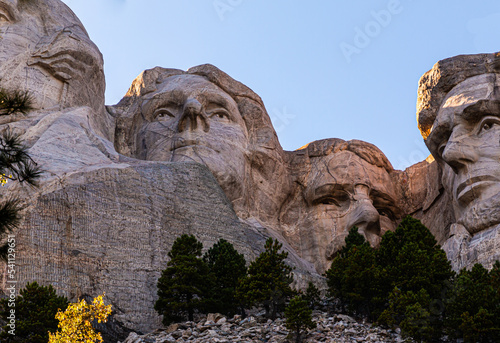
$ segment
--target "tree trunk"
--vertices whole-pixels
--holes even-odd
[[[301,343],[300,327],[297,327],[296,332],[296,343]]]

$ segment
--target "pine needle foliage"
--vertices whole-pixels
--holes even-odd
[[[13,303],[6,299],[0,300],[0,318],[8,323],[10,322],[8,318],[11,313],[11,309],[15,309],[15,331],[9,332],[13,329],[6,325],[0,335],[0,341],[5,343],[16,342],[45,343],[49,340],[49,332],[56,332],[58,325],[58,321],[55,317],[59,310],[64,311],[68,305],[68,301],[66,297],[57,295],[55,290],[51,285],[47,286],[41,286],[36,282],[26,284],[25,288],[21,289],[19,296],[15,297],[14,307],[8,305]]]
[[[309,306],[307,301],[301,296],[297,296],[293,297],[285,310],[285,325],[287,329],[291,331],[295,337],[295,342],[298,343],[302,342],[303,332],[308,329],[313,329],[316,327],[316,323],[312,319],[312,310]]]
[[[27,148],[22,142],[19,135],[14,133],[9,130],[5,130],[0,135],[0,183],[3,187],[8,181],[14,181],[28,184],[32,186],[37,186],[42,173],[41,169],[30,156]],[[8,234],[12,232],[20,223],[21,217],[20,213],[23,208],[20,201],[15,198],[8,198],[0,196],[0,241]],[[0,88],[0,115],[11,115],[17,113],[25,114],[32,109],[32,99],[29,93],[18,90],[10,92]],[[7,261],[7,255],[8,247],[5,241],[0,247],[0,259]]]
[[[11,115],[17,113],[26,114],[33,109],[33,101],[32,97],[29,92],[25,91],[18,90],[8,91],[4,89],[0,89],[0,115]]]
[[[252,306],[256,305],[264,307],[267,316],[272,319],[276,319],[278,313],[283,310],[286,302],[294,293],[290,286],[293,280],[292,268],[285,263],[288,253],[283,251],[280,252],[282,245],[279,241],[269,238],[265,244],[265,251],[260,254],[255,261],[251,262],[248,271],[248,276],[241,281],[237,289],[237,297],[248,306]]]
[[[244,278],[247,272],[245,257],[237,251],[231,243],[221,238],[217,243],[206,252],[202,259],[207,263],[210,272],[214,278],[214,286],[212,293],[214,301],[211,307],[211,312],[215,312],[222,313],[229,316],[233,315],[238,312],[242,305],[236,298],[236,289],[240,280]]]
[[[167,267],[163,272],[157,283],[159,298],[155,304],[154,308],[161,315],[163,315],[163,322],[166,326],[173,322],[180,321],[187,319],[193,321],[195,312],[203,313],[212,301],[211,296],[211,292],[213,288],[213,279],[209,271],[208,265],[201,259],[203,245],[192,235],[183,234],[175,240],[170,252],[167,255],[172,259],[167,263]]]

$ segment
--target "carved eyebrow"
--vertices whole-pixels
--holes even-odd
[[[0,10],[3,10],[4,12],[7,16],[10,21],[16,21],[18,17],[19,12],[17,8],[17,1],[15,0],[0,0]]]
[[[487,115],[492,115],[500,117],[500,100],[496,100],[484,99],[485,100],[480,100],[475,103],[470,105],[463,109],[462,113],[459,115],[463,118],[469,121],[469,120],[476,121],[480,120],[482,116]]]
[[[313,195],[315,196],[319,196],[331,194],[335,192],[336,191],[345,191],[344,187],[339,184],[335,184],[329,183],[320,186],[314,189]]]
[[[224,107],[228,107],[229,103],[229,101],[224,97],[217,93],[209,91],[203,91],[203,92],[199,94],[204,97],[208,104],[209,103],[216,104]]]

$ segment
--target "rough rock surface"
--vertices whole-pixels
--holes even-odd
[[[500,226],[500,110],[498,106],[500,81],[500,55],[497,53],[457,56],[439,62],[421,78],[418,91],[417,116],[422,136],[440,168],[440,177],[443,188],[443,198],[448,201],[438,201],[431,206],[435,213],[453,213],[452,217],[446,215],[435,223],[434,230],[441,233],[440,240],[444,239],[443,246],[455,270],[481,263],[490,268],[499,257],[500,235],[498,231]]]
[[[12,183],[3,189],[2,196],[18,195],[26,204],[23,223],[16,232],[16,271],[18,289],[31,280],[51,285],[74,301],[79,297],[93,297],[104,291],[114,308],[116,325],[144,332],[158,328],[160,321],[153,308],[156,297],[156,281],[167,262],[166,255],[176,237],[183,233],[195,234],[207,249],[221,237],[231,242],[249,261],[259,254],[267,237],[278,238],[289,253],[289,262],[294,268],[296,287],[303,287],[310,279],[321,283],[321,277],[342,245],[348,229],[355,225],[373,246],[407,214],[416,216],[431,229],[456,269],[480,262],[489,268],[500,255],[500,111],[498,105],[500,62],[499,54],[460,56],[440,62],[420,82],[418,110],[419,126],[435,161],[426,160],[403,171],[395,171],[381,151],[365,141],[332,139],[316,141],[295,152],[283,152],[260,96],[212,65],[203,65],[184,71],[157,67],[144,72],[135,80],[123,100],[115,106],[104,107],[104,80],[102,56],[75,15],[60,0],[3,1],[4,19],[0,25],[1,45],[0,86],[12,92],[21,86],[32,94],[35,108],[29,115],[0,116],[0,129],[18,132],[45,173],[39,189],[24,188]],[[0,289],[6,289],[6,267],[0,277]],[[206,329],[203,334],[219,335],[216,329]],[[268,329],[259,328],[249,340]],[[337,331],[340,336],[355,328]],[[330,331],[336,334],[334,323]]]
[[[294,181],[293,191],[281,207],[279,221],[281,230],[296,251],[305,259],[313,263],[318,271],[322,273],[328,269],[333,259],[344,244],[350,228],[357,226],[360,232],[372,246],[377,247],[383,234],[388,231],[395,229],[401,214],[399,196],[395,178],[397,173],[382,152],[372,144],[356,140],[346,141],[339,139],[326,139],[313,142],[296,151],[288,153],[291,174]]]
[[[89,38],[85,29],[79,20],[69,8],[59,0],[28,1],[12,0],[2,2],[2,22],[0,26],[2,41],[0,49],[0,78],[2,88],[9,90],[21,89],[30,92],[33,96],[34,104],[37,109],[49,108],[58,109],[75,106],[89,106],[96,110],[102,109],[104,102],[104,86],[103,59],[101,54],[95,45]]]
[[[196,322],[187,322],[172,324],[165,329],[159,329],[152,333],[142,336],[132,332],[123,343],[158,343],[177,342],[210,343],[214,342],[225,343],[239,342],[244,343],[259,342],[282,343],[295,341],[290,338],[283,319],[278,319],[274,321],[268,320],[260,316],[251,316],[242,320],[239,315],[229,319],[221,315],[211,314]],[[317,324],[316,328],[308,332],[304,342],[350,343],[355,342],[371,342],[388,343],[405,342],[412,343],[414,340],[402,338],[398,330],[388,330],[366,323],[360,323],[348,316],[339,314],[331,315],[323,312],[315,311],[312,318]]]
[[[21,120],[8,124],[12,131],[24,132],[25,141],[31,144],[32,157],[46,170],[40,189],[7,188],[26,200],[23,225],[15,232],[18,252],[16,260],[18,287],[34,279],[43,284],[53,284],[63,294],[74,300],[83,296],[93,296],[104,292],[116,311],[115,319],[128,328],[146,332],[155,328],[160,319],[153,308],[156,297],[156,282],[166,265],[168,252],[175,238],[184,233],[195,234],[207,249],[221,237],[229,241],[250,261],[254,259],[263,248],[265,239],[270,236],[280,238],[277,233],[242,222],[236,215],[229,201],[210,171],[202,164],[191,162],[154,162],[129,159],[114,152],[110,143],[99,137],[88,125],[88,116],[96,115],[90,108],[78,108],[56,113],[36,112]],[[314,276],[314,268],[303,261],[289,248],[289,263],[297,267],[297,282],[304,286]],[[2,279],[2,288],[6,287],[6,280]]]

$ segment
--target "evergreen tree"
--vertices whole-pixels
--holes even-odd
[[[381,272],[379,276],[380,294],[387,294],[386,298],[393,299],[389,306],[378,307],[383,311],[378,319],[379,323],[385,324],[400,325],[403,333],[427,341],[439,339],[443,330],[443,312],[446,292],[450,285],[454,274],[444,252],[437,243],[433,235],[420,221],[408,216],[400,224],[394,232],[387,232],[383,237],[377,253],[377,262]],[[397,291],[397,296],[389,295]]]
[[[498,277],[500,273],[500,262],[497,261],[490,273],[480,264],[475,264],[470,271],[465,269],[461,270],[454,283],[446,308],[446,314],[445,323],[451,336],[455,338],[462,338],[467,342],[496,342],[500,341],[500,285]]]
[[[201,257],[202,249],[202,244],[192,235],[183,234],[175,240],[171,250],[168,255],[171,259],[167,264],[167,268],[163,271],[161,276],[158,281],[158,294],[159,298],[155,304],[155,310],[161,315],[163,315],[163,323],[167,325],[175,321],[179,321],[187,318],[192,322],[195,311],[202,312],[210,301],[210,291],[213,287],[212,279],[207,265]]]
[[[260,254],[255,261],[251,263],[248,269],[248,276],[241,281],[237,289],[237,297],[246,304],[250,306],[257,305],[261,305],[265,308],[267,316],[274,320],[278,312],[283,308],[285,303],[294,293],[290,286],[293,278],[292,268],[285,263],[288,253],[279,251],[283,246],[276,240],[269,238],[266,242],[265,247],[265,251]]]
[[[22,143],[19,137],[8,130],[3,132],[0,137],[0,184],[3,185],[9,181],[25,182],[31,185],[36,186],[38,180],[41,175],[40,169],[28,154],[27,149]],[[12,198],[7,198],[0,194],[0,241],[18,225],[21,219],[20,214],[22,207],[19,200]],[[11,115],[17,113],[25,114],[32,109],[32,103],[31,98],[28,93],[19,91],[7,92],[4,90],[0,89],[0,115]],[[5,241],[0,247],[0,259],[7,260],[8,246]]]
[[[331,266],[325,275],[327,279],[330,295],[338,298],[349,314],[372,317],[372,313],[374,310],[374,299],[378,294],[379,273],[376,261],[376,257],[374,249],[370,247],[362,235],[358,233],[358,229],[355,227],[350,230],[346,240],[346,246],[342,249],[340,254],[334,259]]]
[[[321,295],[319,289],[315,286],[313,282],[310,281],[306,290],[305,294],[303,295],[303,299],[307,302],[309,307],[313,310],[317,309],[319,307],[321,299]]]
[[[312,329],[316,327],[316,323],[312,319],[312,310],[309,306],[306,300],[301,296],[297,296],[292,298],[289,304],[285,310],[286,325],[287,329],[293,332],[296,338],[295,342],[300,343],[302,340],[302,331],[306,329]]]
[[[9,333],[13,328],[8,325],[4,326],[1,334],[0,332],[0,340],[7,343],[12,342],[48,343],[49,336],[48,332],[56,332],[58,325],[58,321],[55,316],[59,310],[65,310],[68,305],[68,301],[66,297],[57,295],[55,290],[51,285],[47,286],[39,286],[37,282],[26,284],[25,288],[20,290],[20,295],[15,298],[15,302],[9,302],[9,298],[0,300],[0,317],[9,324],[10,322],[11,310],[14,310],[15,324],[14,330],[15,336]],[[16,306],[9,306],[9,303],[14,303]]]
[[[388,294],[394,287],[398,287],[402,292],[410,291],[417,293],[422,289],[426,290],[432,299],[441,299],[443,290],[446,288],[454,274],[451,269],[451,264],[447,259],[445,253],[438,244],[431,232],[417,219],[406,216],[394,232],[387,232],[383,237],[377,253],[378,264],[383,268],[386,288],[383,292]]]
[[[236,251],[232,244],[221,238],[216,244],[205,253],[203,259],[207,264],[210,271],[214,278],[214,287],[212,295],[215,300],[211,307],[211,312],[217,312],[229,315],[235,314],[240,306],[236,296],[236,289],[240,280],[245,277],[247,271],[245,257]]]

